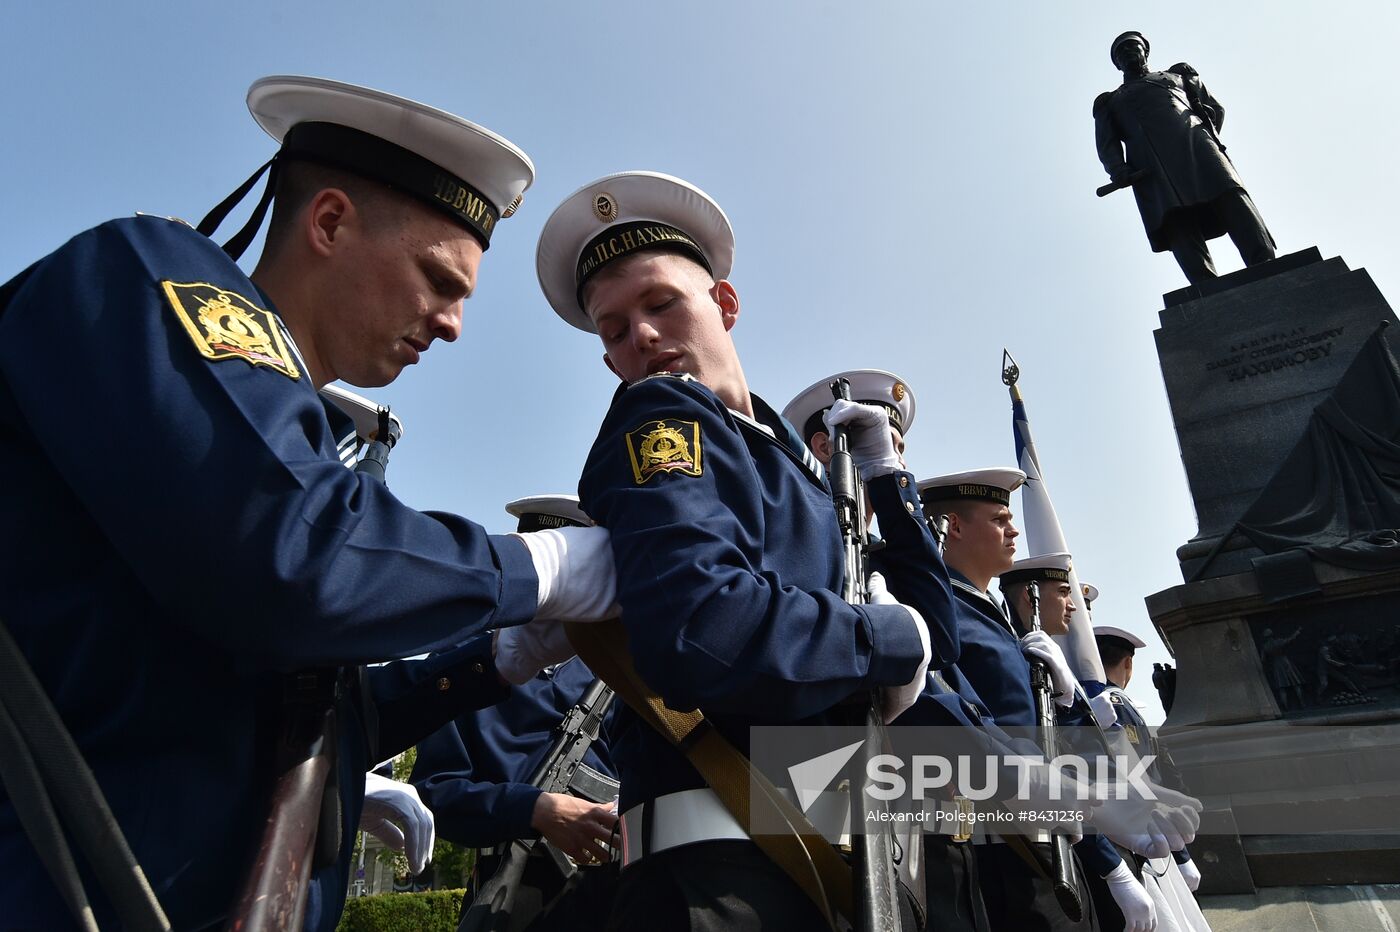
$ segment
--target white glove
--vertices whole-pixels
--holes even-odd
[[[617,616],[616,579],[609,534],[605,529],[596,527],[564,527],[514,535],[522,541],[529,551],[539,580],[537,618],[563,619],[589,621]]]
[[[866,481],[903,469],[903,465],[895,449],[888,415],[881,407],[837,399],[824,415],[823,420],[828,429],[846,424],[849,450],[862,479]]]
[[[1032,631],[1021,638],[1020,643],[1023,653],[1031,657],[1044,661],[1047,666],[1056,693],[1055,700],[1060,706],[1069,707],[1074,704],[1077,681],[1071,672],[1060,648],[1049,635],[1041,631]]]
[[[913,705],[923,690],[927,677],[928,668],[932,658],[930,640],[925,621],[916,610],[899,602],[889,593],[882,574],[875,572],[870,575],[868,590],[868,603],[878,605],[898,605],[909,613],[918,631],[923,649],[923,658],[916,671],[913,679],[907,685],[895,687],[884,687],[881,691],[881,712],[887,725]]]
[[[1100,832],[1116,843],[1148,858],[1166,857],[1190,843],[1199,827],[1200,800],[1154,784],[1151,790],[1157,798],[1153,800],[1145,799],[1135,791],[1129,793],[1129,799],[1105,799],[1090,808],[1090,820]]]
[[[576,654],[560,620],[537,618],[528,623],[498,630],[494,639],[493,648],[497,670],[506,681],[516,686],[525,684],[547,666],[564,662]]]
[[[1155,906],[1140,883],[1133,875],[1126,863],[1120,861],[1119,865],[1104,878],[1109,891],[1124,917],[1124,932],[1155,932],[1158,923]]]
[[[1194,893],[1198,888],[1201,881],[1201,874],[1193,860],[1190,859],[1177,865],[1187,888]]]
[[[410,784],[390,779],[371,772],[366,774],[365,801],[359,825],[360,829],[376,837],[390,849],[404,853],[409,863],[412,875],[420,874],[431,860],[435,839],[435,825],[433,813],[423,804],[415,787]]]
[[[1107,729],[1116,724],[1117,718],[1116,706],[1108,690],[1104,690],[1089,700],[1094,717],[1101,728]]]

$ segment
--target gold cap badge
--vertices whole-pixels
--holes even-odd
[[[901,402],[904,398],[906,394],[906,386],[901,382],[896,381],[892,386],[891,393],[896,402]]]
[[[593,206],[593,211],[600,221],[604,223],[610,223],[616,220],[619,215],[618,205],[611,195],[604,193],[600,193],[594,197]]]

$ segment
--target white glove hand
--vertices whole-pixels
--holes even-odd
[[[881,711],[887,725],[913,705],[922,692],[927,679],[928,668],[932,658],[930,640],[925,621],[916,610],[897,601],[888,591],[883,577],[877,572],[871,574],[868,589],[869,603],[877,605],[898,605],[908,612],[918,631],[923,649],[923,658],[910,682],[904,686],[884,687],[881,691]]]
[[[1124,917],[1124,932],[1155,932],[1158,922],[1154,905],[1141,884],[1133,875],[1125,862],[1120,862],[1118,866],[1104,878],[1109,891]]]
[[[1033,631],[1020,638],[1021,650],[1028,656],[1043,661],[1047,666],[1056,693],[1055,700],[1057,704],[1066,707],[1074,705],[1075,691],[1077,681],[1071,672],[1060,648],[1049,635],[1041,631]]]
[[[493,645],[497,670],[506,681],[517,686],[528,682],[546,666],[561,663],[576,654],[568,639],[562,623],[558,620],[537,618],[528,623],[498,630]]]
[[[868,481],[903,468],[903,464],[895,449],[888,415],[881,407],[837,399],[829,410],[824,413],[823,420],[828,429],[840,425],[846,425],[849,450],[853,461],[863,481]]]
[[[1104,690],[1089,700],[1094,717],[1101,728],[1107,729],[1116,724],[1117,718],[1116,704],[1114,703],[1108,690]]]
[[[565,527],[515,535],[529,548],[539,582],[537,618],[590,621],[617,616],[616,579],[609,534],[605,529],[596,527]]]
[[[1189,859],[1183,863],[1178,864],[1177,866],[1188,889],[1194,893],[1198,888],[1201,881],[1201,874],[1193,860]]]
[[[388,847],[405,854],[413,875],[420,874],[431,860],[435,839],[435,825],[433,813],[423,804],[415,787],[410,784],[390,779],[371,772],[366,774],[365,801],[359,825],[360,829],[376,837]]]
[[[1157,799],[1148,800],[1135,791],[1130,791],[1128,799],[1106,799],[1090,808],[1090,819],[1100,832],[1116,843],[1148,858],[1168,857],[1172,850],[1180,850],[1192,841],[1199,826],[1200,800],[1154,784],[1151,788]]]

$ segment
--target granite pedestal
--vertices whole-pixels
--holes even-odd
[[[1258,887],[1396,882],[1400,875],[1400,567],[1362,570],[1322,563],[1301,549],[1266,555],[1233,529],[1302,438],[1314,408],[1329,396],[1368,339],[1396,316],[1367,273],[1310,249],[1164,296],[1156,342],[1184,467],[1197,512],[1198,533],[1177,551],[1185,583],[1146,598],[1149,614],[1177,661],[1176,697],[1162,735],[1190,787],[1207,805],[1201,837],[1193,847],[1203,869],[1205,893],[1252,893]]]

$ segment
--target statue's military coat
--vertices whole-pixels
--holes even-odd
[[[1205,118],[1218,130],[1223,126],[1224,109],[1201,82],[1198,74],[1189,64],[1179,63],[1167,70],[1126,78],[1119,88],[1099,95],[1093,106],[1098,154],[1107,173],[1116,179],[1131,171],[1146,170],[1148,174],[1132,186],[1153,252],[1169,250],[1164,223],[1172,211],[1195,210],[1206,240],[1223,235],[1226,229],[1208,205],[1223,194],[1245,187]],[[1199,105],[1199,111],[1191,106],[1193,98]]]

